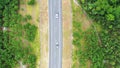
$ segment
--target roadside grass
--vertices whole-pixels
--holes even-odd
[[[39,56],[40,54],[40,36],[39,23],[38,19],[39,19],[40,12],[39,8],[39,4],[37,3],[33,6],[26,5],[27,11],[26,13],[32,16],[32,21],[31,19],[30,23],[35,25],[36,27],[37,25],[37,31],[35,39],[32,43],[31,41],[31,45],[33,49],[35,54]]]
[[[20,12],[23,16],[28,15],[29,15],[33,18],[29,21],[28,22],[35,25],[36,27],[37,25],[37,30],[36,35],[34,41],[30,42],[29,42],[31,47],[33,51],[33,54],[35,54],[37,58],[36,67],[39,68],[40,60],[40,36],[39,23],[40,9],[40,7],[39,2],[36,2],[36,4],[32,6],[31,6],[27,4],[28,0],[23,0],[25,1],[21,0],[20,7]],[[36,0],[36,1],[37,1],[38,0]]]
[[[73,24],[72,29],[73,27],[73,32],[76,31],[78,31],[76,26],[79,25],[81,25],[81,20],[80,18],[82,13],[80,7],[74,4],[73,0],[71,0],[72,5],[73,19]],[[77,54],[77,53],[79,49],[76,45],[74,45],[74,42],[73,44],[74,46],[73,47],[73,53],[72,57],[73,63],[72,64],[72,68],[79,68],[80,67],[79,58]],[[73,36],[73,41],[74,41],[75,37]],[[79,27],[81,30],[81,26]],[[74,33],[72,34],[74,35]],[[81,35],[81,34],[80,33],[80,35]],[[79,41],[80,41],[80,40],[79,39]]]
[[[39,68],[40,56],[40,36],[39,23],[38,19],[39,19],[40,12],[39,7],[39,3],[38,2],[33,6],[31,6],[27,5],[27,11],[28,9],[27,13],[29,13],[32,17],[32,21],[31,19],[30,23],[36,25],[38,27],[37,30],[36,36],[33,42],[31,42],[31,46],[34,52],[34,53],[37,57],[37,61],[38,65],[37,63],[37,68]]]
[[[89,43],[93,41],[91,41],[91,37],[95,38],[97,37],[96,33],[98,33],[102,30],[100,25],[95,23],[96,22],[92,22],[90,18],[85,14],[81,7],[76,5],[73,1],[74,0],[71,0],[72,6],[73,20],[73,27],[72,25],[73,31],[73,51],[72,58],[73,62],[72,64],[72,68],[90,68],[91,64],[91,61],[89,60],[85,60],[83,55],[82,57],[82,54],[84,51],[86,47],[86,46],[90,45]],[[95,43],[99,41],[95,40]],[[84,27],[87,29],[82,28]],[[83,17],[84,15],[84,19]],[[90,38],[88,38],[89,36]]]

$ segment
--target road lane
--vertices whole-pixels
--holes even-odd
[[[61,7],[62,9],[61,4],[62,4],[61,0],[49,0],[49,45],[50,43],[49,48],[49,68],[62,68],[62,12]]]

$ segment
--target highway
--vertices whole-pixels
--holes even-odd
[[[49,5],[49,68],[62,68],[62,0],[49,0],[48,7]]]

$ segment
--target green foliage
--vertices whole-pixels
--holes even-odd
[[[28,24],[24,25],[24,27],[26,31],[25,35],[26,33],[26,39],[30,41],[34,41],[37,29],[38,28],[34,25],[29,24],[31,23],[26,23]]]
[[[33,5],[37,2],[34,0],[29,0],[28,3],[28,5]]]
[[[30,64],[30,66],[29,64],[30,68],[35,68],[36,67],[34,62],[36,62],[36,56],[32,54],[28,56],[28,58],[25,62]]]
[[[27,29],[27,28],[25,29],[22,23],[21,24],[22,18],[22,16],[18,13],[19,5],[18,7],[19,3],[19,0],[1,0],[0,3],[0,27],[7,27],[8,29],[9,30],[5,31],[0,30],[0,68],[16,68],[16,64],[17,65],[19,61],[25,62],[27,60],[30,62],[26,62],[26,64],[33,68],[35,68],[36,60],[37,59],[35,55],[31,52],[33,52],[31,48],[28,44],[26,45],[23,41],[24,38],[22,37],[24,32],[27,33],[26,31],[26,29],[30,34],[31,32],[30,33],[31,29],[33,33],[34,30],[38,29],[33,25],[29,25],[31,26]],[[32,17],[28,15],[26,16],[28,20],[32,19],[30,18]],[[34,34],[32,33],[32,35],[35,35],[35,32]],[[31,37],[30,35],[29,37]],[[30,31],[29,30],[30,28]]]
[[[25,22],[26,22],[32,19],[31,15],[24,15],[26,16],[21,19]]]
[[[85,35],[85,39],[86,43],[85,47],[85,51],[83,52],[86,52],[81,55],[86,57],[86,59],[91,60],[93,66],[90,67],[93,68],[102,68],[100,67],[104,68],[103,59],[104,61],[104,50],[98,42],[98,36],[97,38],[96,33],[97,32],[93,31],[93,29],[91,29],[84,33]]]
[[[110,21],[114,21],[115,19],[114,15],[110,14],[106,15],[107,20]]]
[[[29,21],[30,20],[33,18],[29,15],[26,15],[26,17]]]
[[[77,52],[77,56],[79,59],[79,63],[80,61],[81,65],[87,64],[85,63],[89,60],[91,63],[91,68],[119,68],[120,66],[120,61],[119,63],[120,57],[120,41],[119,43],[120,37],[120,31],[119,33],[120,27],[120,19],[119,21],[120,15],[120,1],[118,0],[78,0],[84,10],[87,12],[89,17],[95,21],[98,22],[97,24],[101,25],[102,29],[99,33],[100,38],[97,37],[96,32],[93,28],[91,28],[85,32],[82,32],[80,26],[77,26],[81,24],[79,23],[73,22],[73,35],[74,39],[73,40],[73,44],[78,48]],[[84,37],[85,45],[81,44],[80,40],[83,39]],[[100,40],[101,42],[101,43],[99,42]]]

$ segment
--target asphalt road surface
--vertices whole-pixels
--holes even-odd
[[[62,0],[49,0],[49,68],[62,68]]]

